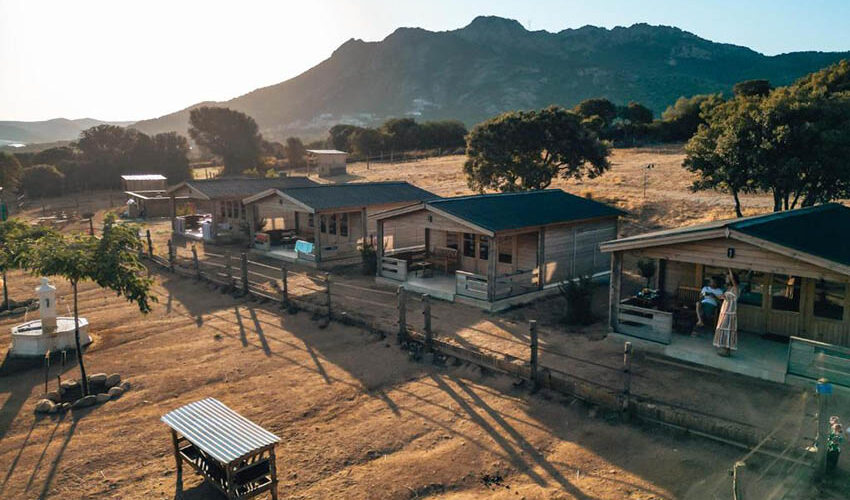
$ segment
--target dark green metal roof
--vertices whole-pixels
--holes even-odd
[[[310,186],[318,184],[306,177],[295,176],[291,177],[267,178],[223,177],[213,179],[193,180],[186,181],[187,184],[211,199],[232,199],[237,198],[241,199],[258,193],[265,190],[275,188],[279,189]]]
[[[754,237],[846,265],[850,265],[850,209],[836,202],[807,208],[774,213],[739,221],[730,221],[729,228]]]
[[[341,184],[329,184],[281,189],[282,192],[317,211],[351,207],[361,207],[385,204],[407,202],[411,203],[431,200],[439,197],[435,194],[402,181],[376,182]]]
[[[559,189],[544,190],[513,193],[500,193],[436,199],[428,202],[430,206],[493,232],[604,217],[621,216],[622,211],[602,203],[567,193]]]

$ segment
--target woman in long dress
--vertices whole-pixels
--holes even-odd
[[[718,354],[722,356],[729,356],[732,350],[737,350],[737,302],[739,294],[739,284],[738,279],[729,268],[727,278],[727,288],[723,295],[723,301],[720,310],[716,329],[713,344],[717,349]]]

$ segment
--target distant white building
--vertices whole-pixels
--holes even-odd
[[[347,174],[346,167],[347,153],[339,150],[307,150],[308,158],[308,164],[315,167],[317,172],[320,177],[329,177]]]
[[[142,192],[149,191],[165,191],[167,188],[167,178],[159,174],[138,174],[134,175],[121,175],[122,189],[124,191]]]

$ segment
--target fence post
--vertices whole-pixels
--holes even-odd
[[[825,378],[819,378],[816,385],[816,390],[818,402],[818,423],[817,442],[816,446],[817,450],[817,461],[815,469],[817,476],[823,476],[826,472],[828,439],[830,430],[829,417],[829,400],[832,393],[832,384]]]
[[[632,351],[633,351],[631,342],[624,342],[623,369],[623,373],[624,377],[623,382],[623,412],[630,412],[630,405],[631,373]]]
[[[539,381],[538,341],[537,322],[536,320],[530,320],[529,323],[530,345],[530,379],[532,383],[532,387],[537,390]]]
[[[402,286],[397,287],[397,298],[398,320],[398,330],[397,339],[400,344],[407,340],[406,309],[406,289]]]
[[[288,270],[285,264],[282,264],[281,267],[282,291],[282,301],[281,306],[285,308],[289,306],[288,291]]]
[[[241,280],[243,291],[243,295],[248,294],[249,292],[248,266],[247,252],[241,252]]]
[[[168,248],[168,265],[170,272],[174,273],[174,265],[175,261],[174,250],[174,246],[171,239],[169,239],[167,244]]]
[[[331,291],[330,282],[330,273],[325,273],[326,293],[327,305],[328,313],[327,311],[328,320],[332,319]]]
[[[425,352],[428,353],[432,352],[433,346],[433,340],[431,324],[431,309],[430,298],[428,294],[422,295],[424,322],[423,320],[423,325],[425,336]]]
[[[153,247],[150,229],[146,229],[146,237],[149,257],[153,258]]]
[[[225,270],[226,274],[227,286],[232,289],[234,286],[233,272],[232,271],[231,254],[229,250],[225,254]]]
[[[201,276],[199,261],[196,247],[193,244],[191,248],[192,253],[193,263],[196,279],[200,280]]]

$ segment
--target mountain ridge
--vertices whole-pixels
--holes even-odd
[[[227,101],[198,103],[172,113],[132,124],[146,134],[173,131],[187,134],[189,110],[205,105],[227,106],[246,113],[256,120],[263,135],[277,141],[291,135],[316,138],[337,122],[372,127],[391,117],[413,117],[419,119],[459,119],[469,126],[507,110],[540,108],[554,103],[569,107],[589,97],[606,97],[621,105],[634,100],[651,107],[657,116],[678,97],[704,93],[724,92],[728,96],[735,82],[753,78],[767,78],[775,85],[783,85],[848,56],[850,52],[796,52],[767,56],[744,46],[710,41],[680,28],[639,23],[626,27],[603,28],[589,25],[555,32],[526,30],[518,21],[494,16],[479,16],[463,28],[435,32],[413,27],[400,27],[379,42],[351,38],[339,46],[328,58],[289,80],[256,89]]]

